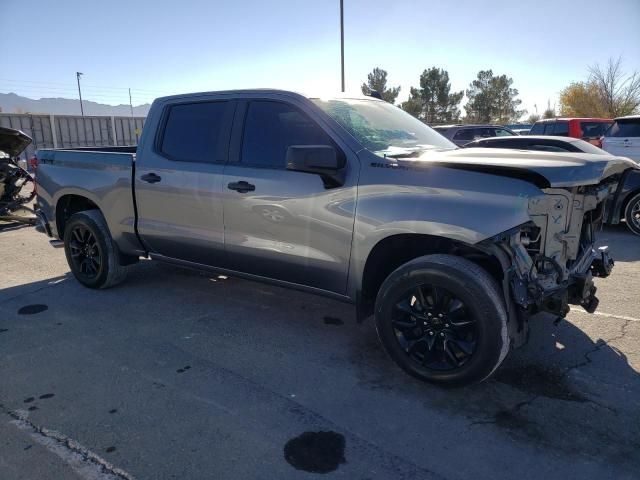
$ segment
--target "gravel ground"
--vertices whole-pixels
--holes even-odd
[[[611,278],[596,280],[601,303],[595,316],[576,309],[556,327],[547,315],[533,319],[530,344],[511,354],[491,381],[464,389],[444,389],[418,382],[399,371],[380,349],[371,320],[357,325],[353,307],[327,299],[234,278],[213,276],[144,261],[132,267],[128,282],[107,291],[92,291],[81,287],[70,275],[61,249],[52,249],[44,236],[27,227],[4,224],[0,233],[0,479],[203,479],[301,479],[318,477],[360,479],[640,478],[640,300],[640,240],[619,227],[602,231],[601,242],[610,246],[617,265]]]

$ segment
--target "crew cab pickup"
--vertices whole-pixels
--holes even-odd
[[[157,99],[152,106],[137,147],[107,151],[41,150],[37,152],[38,211],[42,230],[64,247],[70,269],[80,283],[91,288],[111,287],[124,279],[128,266],[141,257],[264,281],[334,297],[355,304],[358,321],[373,315],[382,345],[403,370],[421,379],[450,385],[485,380],[500,365],[510,348],[525,343],[530,316],[542,311],[564,318],[573,303],[593,312],[598,304],[593,276],[607,277],[613,265],[606,248],[596,249],[593,244],[608,200],[624,171],[635,167],[632,161],[608,155],[515,151],[479,148],[462,149],[394,105],[369,97],[315,98],[278,90],[248,90],[181,95]]]

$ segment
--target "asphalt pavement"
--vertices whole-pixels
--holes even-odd
[[[143,261],[132,267],[127,282],[110,290],[94,291],[81,287],[70,274],[62,250],[49,247],[46,237],[25,226],[0,225],[0,479],[309,479],[313,478],[378,479],[599,479],[640,478],[640,241],[621,226],[601,232],[601,242],[610,246],[617,263],[611,278],[596,280],[601,303],[595,316],[575,308],[557,327],[547,315],[532,319],[530,343],[510,355],[492,380],[467,388],[445,389],[419,382],[401,372],[381,351],[371,319],[358,325],[352,306],[300,292]]]

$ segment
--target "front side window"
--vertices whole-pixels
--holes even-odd
[[[291,106],[280,102],[268,101],[253,101],[249,104],[245,119],[241,162],[247,165],[285,169],[286,163],[286,153],[289,146],[296,145],[323,145],[334,146],[333,141],[322,129],[305,114]]]
[[[215,102],[203,102],[171,105],[169,108],[164,127],[160,148],[161,153],[171,160],[190,162],[224,162],[230,121],[230,102],[222,101]]]
[[[346,98],[324,99],[315,98],[311,100],[337,122],[361,144],[369,150],[381,156],[408,155],[418,154],[422,151],[436,149],[452,149],[457,148],[454,144],[425,124],[401,109],[386,102],[366,99],[350,99]]]

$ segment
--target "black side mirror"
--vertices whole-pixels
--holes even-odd
[[[288,147],[286,154],[286,166],[287,170],[311,173],[321,175],[326,188],[331,188],[343,185],[345,180],[345,172],[342,163],[339,159],[336,150],[332,146],[324,145],[294,145]]]

